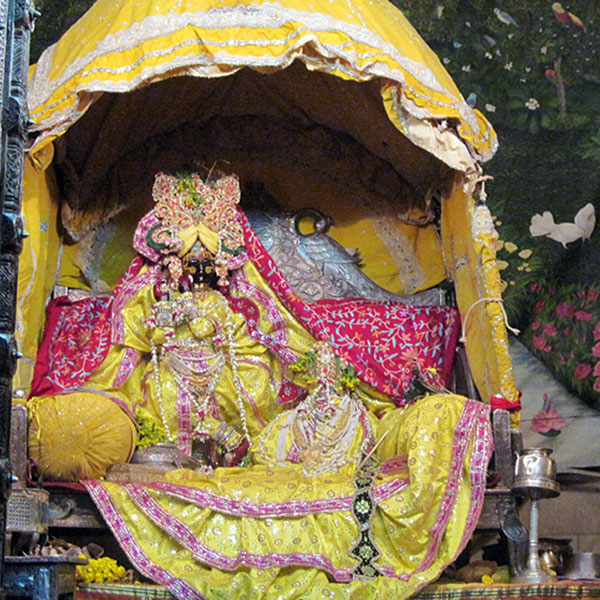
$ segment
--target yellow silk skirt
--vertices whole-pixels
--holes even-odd
[[[87,488],[133,565],[144,575],[168,588],[178,599],[311,599],[333,598],[356,599],[406,598],[440,575],[443,569],[456,558],[471,536],[480,512],[485,486],[485,473],[492,446],[487,406],[458,396],[430,395],[405,408],[391,410],[376,425],[379,440],[387,432],[376,453],[363,467],[349,463],[337,472],[310,477],[303,474],[301,465],[254,465],[248,468],[220,468],[208,475],[188,470],[171,471],[166,482],[144,484],[86,481]]]

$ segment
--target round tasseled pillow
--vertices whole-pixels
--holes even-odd
[[[44,479],[58,481],[76,481],[82,479],[103,477],[110,466],[117,463],[124,463],[129,460],[137,442],[137,434],[134,422],[116,402],[105,396],[88,392],[75,392],[69,394],[32,399],[30,406],[29,443],[29,457],[35,461],[41,470]]]

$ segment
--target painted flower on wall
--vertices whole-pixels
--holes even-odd
[[[547,393],[544,393],[543,398],[544,399],[543,408],[534,415],[530,429],[535,432],[548,437],[557,437],[566,425],[566,422],[555,408],[553,408],[551,400],[549,398]]]
[[[574,307],[571,303],[567,302],[562,302],[557,305],[556,310],[557,317],[568,318],[572,317],[575,311]]]
[[[520,337],[522,341],[551,371],[567,388],[591,405],[600,409],[600,301],[600,287],[580,285],[552,287],[540,283],[528,285],[528,289],[531,296],[534,317]]]
[[[587,378],[592,372],[592,366],[588,363],[579,363],[574,370],[574,374],[577,379],[583,380]]]

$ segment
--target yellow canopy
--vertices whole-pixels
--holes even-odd
[[[160,170],[221,160],[245,182],[260,182],[284,207],[315,206],[336,218],[335,238],[346,246],[361,245],[368,275],[392,291],[409,293],[435,285],[450,275],[454,279],[467,337],[467,351],[477,385],[484,400],[497,393],[516,401],[494,256],[494,231],[474,223],[488,209],[475,207],[482,162],[492,157],[497,145],[495,133],[482,114],[468,106],[438,59],[403,16],[387,0],[284,0],[278,3],[223,0],[100,0],[53,46],[44,53],[33,70],[28,90],[33,136],[25,180],[24,212],[30,236],[21,261],[19,310],[22,325],[19,338],[25,358],[18,383],[26,390],[31,372],[24,367],[34,359],[45,299],[53,282],[86,287],[81,275],[83,255],[99,256],[99,244],[88,235],[120,212],[110,238],[128,240],[128,228],[146,209],[153,175]],[[127,252],[116,252],[104,261],[101,281],[109,283]],[[68,245],[51,220],[58,210],[72,243]],[[442,242],[433,224],[435,203],[442,203]]]
[[[467,104],[438,59],[400,12],[387,0],[347,1],[320,0],[311,2],[288,0],[277,3],[222,0],[185,1],[177,0],[135,2],[128,0],[99,0],[59,41],[42,56],[30,84],[30,109],[35,131],[41,132],[34,147],[59,135],[72,125],[102,92],[128,92],[171,77],[186,75],[211,78],[229,75],[245,67],[267,72],[284,69],[298,59],[309,69],[353,81],[379,80],[381,94],[389,119],[415,144],[428,150],[455,168],[466,170],[472,161],[448,129],[449,120],[456,120],[458,133],[479,159],[486,160],[492,156],[497,144],[494,132],[483,116]]]

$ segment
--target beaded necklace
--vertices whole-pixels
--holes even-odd
[[[160,416],[168,437],[173,441],[173,435],[168,424],[162,391],[161,365],[167,369],[177,386],[189,397],[198,421],[192,433],[200,437],[208,435],[204,421],[212,403],[216,403],[215,389],[222,376],[226,363],[230,363],[242,430],[249,443],[250,439],[242,387],[239,377],[238,362],[235,350],[234,326],[231,309],[222,294],[217,291],[199,288],[194,292],[186,292],[176,295],[171,292],[169,300],[159,300],[152,306],[152,314],[144,322],[149,330],[153,371]],[[214,329],[209,339],[194,337],[190,330],[190,336],[177,341],[175,327],[187,325],[197,319],[206,319]],[[199,301],[206,301],[209,297],[217,300],[216,305],[210,308],[199,307]],[[163,344],[156,343],[156,330],[162,330],[165,340]],[[224,309],[225,317],[224,324],[218,317],[218,309]]]

